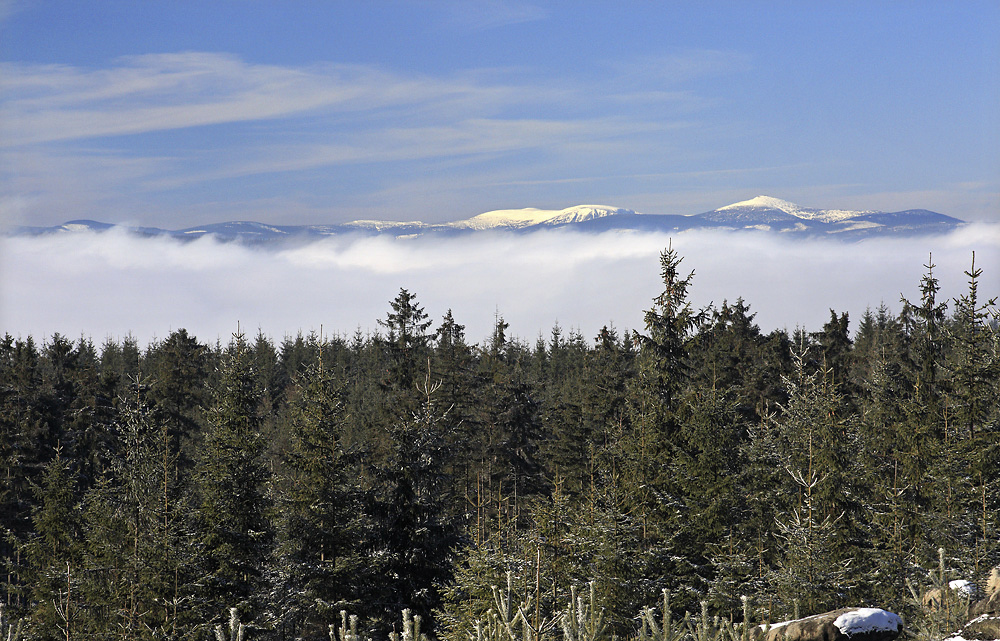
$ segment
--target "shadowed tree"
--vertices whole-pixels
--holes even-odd
[[[320,639],[328,635],[327,625],[338,617],[341,609],[357,610],[358,589],[354,579],[365,572],[357,555],[356,508],[347,479],[350,472],[343,448],[343,385],[332,373],[317,363],[306,367],[296,378],[290,403],[290,432],[289,448],[284,454],[284,489],[279,500],[277,561],[274,573],[272,594],[269,605],[275,622],[290,629],[296,637]]]
[[[246,619],[253,619],[261,609],[261,599],[266,594],[265,568],[272,542],[271,522],[268,517],[269,499],[266,489],[269,473],[263,459],[266,444],[261,431],[260,407],[262,398],[252,360],[252,353],[243,335],[237,333],[224,356],[219,389],[209,416],[209,426],[196,471],[199,506],[198,516],[202,554],[201,585],[203,590],[198,608],[204,623],[213,623],[231,607],[237,607]]]
[[[679,520],[685,518],[684,500],[676,457],[681,437],[685,395],[689,381],[689,340],[703,318],[703,313],[694,311],[688,299],[688,290],[695,274],[680,275],[681,256],[671,247],[661,253],[660,261],[663,292],[654,299],[653,307],[645,312],[645,334],[634,332],[634,339],[638,345],[637,374],[629,388],[630,432],[621,440],[625,451],[622,459],[628,467],[623,471],[627,494],[633,497],[632,513],[642,526],[646,545],[663,550],[657,570],[671,583],[671,589],[683,584],[697,583],[699,570],[688,541],[680,534]]]

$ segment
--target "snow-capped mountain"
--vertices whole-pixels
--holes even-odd
[[[448,224],[458,229],[494,229],[498,228],[521,229],[534,226],[553,226],[580,223],[623,214],[635,214],[633,210],[591,205],[582,205],[557,211],[536,209],[534,208],[507,210],[498,210],[484,213],[465,220]]]
[[[873,236],[930,234],[947,232],[965,223],[959,219],[922,209],[896,212],[805,208],[790,202],[769,196],[756,197],[696,215],[658,214],[641,214],[629,209],[592,205],[581,205],[560,210],[510,209],[491,211],[463,220],[445,223],[436,223],[364,220],[332,225],[270,225],[248,221],[235,221],[175,230],[144,227],[126,227],[126,231],[145,236],[169,236],[188,240],[210,235],[222,240],[237,240],[250,243],[263,243],[286,239],[307,239],[348,234],[388,235],[404,237],[430,234],[452,236],[493,230],[525,233],[541,229],[568,228],[583,232],[628,231],[680,232],[691,229],[710,228],[733,230],[752,230],[804,236],[832,235],[840,239],[858,240]],[[77,219],[54,227],[20,227],[11,231],[18,235],[107,231],[116,225]]]
[[[752,199],[732,204],[696,216],[719,227],[806,234],[835,234],[854,239],[875,235],[907,235],[946,232],[964,223],[959,219],[926,210],[910,210],[899,212],[882,212],[870,210],[813,209],[768,196],[758,196]]]
[[[787,201],[767,196],[758,196],[752,199],[725,206],[709,213],[723,215],[731,213],[738,215],[751,215],[755,212],[765,213],[781,212],[789,216],[805,220],[814,220],[826,223],[836,223],[863,215],[878,213],[871,211],[830,210],[808,209]]]

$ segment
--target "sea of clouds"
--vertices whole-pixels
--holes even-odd
[[[850,244],[827,239],[791,239],[764,233],[689,232],[676,234],[614,232],[597,235],[558,230],[527,234],[487,233],[455,238],[336,237],[303,244],[252,247],[205,238],[188,243],[165,238],[142,238],[118,231],[0,238],[0,332],[46,341],[55,331],[72,338],[87,337],[98,343],[132,334],[142,345],[183,327],[204,342],[227,341],[238,325],[249,335],[261,332],[277,341],[297,333],[323,330],[326,335],[375,332],[401,287],[413,292],[436,325],[450,308],[472,343],[484,341],[499,314],[510,324],[509,333],[531,343],[558,323],[565,333],[575,329],[591,340],[605,324],[622,330],[642,329],[642,316],[660,290],[659,255],[669,244],[684,257],[682,269],[695,272],[689,295],[696,308],[744,298],[762,330],[803,328],[816,332],[830,317],[830,309],[850,314],[852,331],[866,309],[885,304],[898,313],[901,295],[916,303],[921,279],[932,259],[944,301],[966,294],[972,255],[981,269],[980,299],[1000,295],[1000,225],[975,224],[946,236],[873,240]]]

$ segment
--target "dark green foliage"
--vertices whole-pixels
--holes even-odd
[[[973,439],[979,430],[987,430],[995,426],[998,419],[998,400],[996,382],[1000,376],[1000,362],[993,351],[989,322],[992,318],[991,311],[995,310],[997,297],[981,303],[979,286],[982,270],[975,267],[974,254],[971,269],[965,272],[969,279],[968,293],[955,300],[955,309],[953,319],[949,327],[949,333],[953,346],[945,366],[950,376],[952,393],[949,397],[957,439]]]
[[[440,604],[439,587],[450,580],[454,549],[460,542],[460,522],[445,508],[455,499],[451,491],[453,484],[447,473],[451,455],[442,432],[444,413],[438,406],[435,397],[438,387],[426,378],[419,388],[424,394],[422,408],[413,417],[390,427],[391,450],[386,463],[375,470],[376,485],[369,494],[366,507],[368,524],[363,550],[368,559],[368,579],[362,588],[363,607],[383,633],[393,625],[400,611],[409,609],[429,623],[433,622],[433,610]]]
[[[431,323],[422,306],[417,303],[416,296],[405,289],[401,289],[397,297],[390,303],[392,312],[387,313],[386,319],[378,321],[386,330],[385,346],[389,365],[387,374],[382,383],[384,387],[394,393],[394,401],[401,404],[410,411],[415,411],[420,396],[415,393],[415,387],[426,370],[431,336],[427,331]]]
[[[773,574],[780,618],[789,618],[793,612],[794,599],[799,599],[802,615],[809,615],[833,609],[848,600],[852,577],[841,560],[856,557],[855,549],[860,543],[857,530],[862,508],[856,502],[855,480],[858,470],[853,452],[858,449],[857,436],[851,421],[842,417],[840,411],[842,404],[828,369],[808,374],[804,369],[804,357],[800,354],[796,358],[797,370],[787,381],[789,399],[778,427],[778,453],[785,472],[783,516],[779,517],[777,536],[780,543],[779,566]]]
[[[202,587],[200,606],[205,624],[230,607],[237,607],[251,617],[256,616],[263,607],[262,598],[266,592],[265,573],[272,540],[272,525],[268,517],[269,499],[267,492],[269,473],[263,456],[266,445],[261,429],[261,407],[262,395],[250,348],[241,334],[236,334],[224,357],[220,385],[209,418],[209,426],[195,472],[198,501],[198,525],[202,550],[199,583]]]
[[[487,537],[492,528],[503,533],[505,524],[516,527],[522,515],[527,516],[527,504],[532,497],[546,494],[548,487],[539,453],[543,430],[539,414],[539,399],[526,371],[527,350],[521,345],[507,339],[505,332],[507,325],[502,318],[498,318],[491,338],[481,353],[477,375],[476,413],[473,418],[480,432],[470,453],[479,462],[477,500],[479,514],[476,519],[481,525],[477,540]],[[491,516],[495,519],[493,527],[485,524]]]
[[[32,509],[36,502],[31,487],[41,483],[42,466],[47,454],[42,447],[42,438],[46,431],[44,420],[39,408],[41,380],[39,369],[39,355],[32,339],[16,340],[7,334],[0,345],[0,459],[0,553],[2,553],[5,603],[19,607],[27,604],[21,590],[23,583],[21,575],[23,569],[18,548],[32,532]]]
[[[343,385],[330,371],[317,364],[306,366],[294,384],[294,394],[290,399],[290,436],[288,450],[283,454],[285,475],[278,511],[279,537],[270,604],[273,619],[294,630],[296,635],[306,638],[326,637],[326,627],[345,607],[357,612],[357,589],[352,590],[352,579],[364,570],[356,556],[356,506],[348,481],[349,470],[343,447]]]
[[[693,281],[693,272],[682,278],[678,269],[682,260],[674,249],[667,249],[660,256],[663,291],[654,301],[653,307],[645,313],[645,334],[634,333],[638,346],[637,373],[629,389],[630,429],[621,442],[624,451],[621,459],[626,466],[623,475],[625,494],[633,499],[631,510],[642,525],[645,545],[662,551],[655,571],[667,578],[671,590],[687,585],[701,590],[707,569],[699,552],[699,544],[688,536],[682,523],[688,518],[681,455],[684,439],[684,417],[689,409],[686,398],[690,377],[689,347],[691,337],[704,318],[703,313],[694,312],[687,298],[687,291]],[[697,601],[692,593],[679,601],[682,606]]]
[[[72,342],[58,333],[42,344],[6,336],[0,343],[0,540],[5,612],[24,621],[25,638],[206,638],[234,607],[246,633],[260,639],[325,639],[345,609],[379,639],[398,626],[403,607],[422,618],[422,629],[439,638],[465,641],[497,605],[493,593],[528,603],[517,630],[558,634],[553,614],[564,610],[575,589],[604,606],[605,635],[635,636],[637,616],[669,593],[673,617],[696,614],[682,629],[708,633],[701,607],[726,619],[767,619],[860,603],[896,609],[915,622],[924,617],[907,596],[909,583],[923,582],[944,547],[950,578],[979,579],[1000,560],[1000,336],[995,299],[975,261],[949,315],[930,262],[920,283],[920,300],[895,315],[884,305],[863,315],[852,337],[847,314],[834,312],[819,331],[762,332],[743,299],[698,311],[688,302],[694,274],[682,272],[680,254],[668,247],[660,258],[662,293],[653,300],[640,333],[604,328],[592,342],[557,325],[529,348],[497,313],[491,337],[474,345],[449,310],[435,329],[415,295],[402,288],[376,332],[332,337],[301,333],[275,344],[265,335],[206,346],[181,329],[141,350],[134,339]],[[487,638],[499,631],[494,620],[478,630]]]
[[[947,302],[937,303],[937,296],[941,288],[933,273],[934,265],[931,260],[925,267],[927,271],[920,281],[921,300],[918,306],[901,297],[903,307],[900,316],[907,338],[908,353],[904,358],[913,392],[914,400],[922,410],[937,418],[944,390],[938,387],[938,375],[945,353],[944,336]],[[942,429],[935,426],[935,431]]]
[[[190,502],[181,478],[176,474],[178,453],[167,424],[138,398],[124,401],[122,423],[117,431],[119,445],[109,473],[88,493],[85,503],[85,564],[88,569],[81,583],[81,593],[88,604],[87,633],[102,636],[110,635],[175,637],[197,620],[190,618],[187,605],[194,592],[189,560],[192,556],[188,518]]]
[[[162,414],[170,436],[179,454],[177,465],[181,470],[189,471],[196,460],[204,430],[204,413],[210,401],[208,382],[209,357],[207,346],[201,344],[183,328],[169,334],[167,339],[149,351],[143,369],[149,379],[147,399],[157,412]]]
[[[789,373],[791,349],[786,336],[779,332],[764,336],[754,321],[755,314],[750,313],[749,306],[739,298],[733,305],[723,302],[722,308],[711,310],[711,316],[692,340],[690,352],[692,386],[726,396],[743,421],[759,422],[779,403],[785,400],[785,391],[780,379]]]
[[[83,605],[79,590],[83,551],[81,510],[78,500],[78,479],[68,460],[61,457],[61,452],[57,450],[56,455],[45,467],[40,485],[35,486],[36,502],[32,515],[33,530],[22,549],[27,563],[24,584],[27,589],[28,614],[39,634],[51,637],[68,636],[81,627],[84,618]]]
[[[849,374],[851,366],[852,343],[849,331],[849,318],[846,312],[838,316],[832,308],[830,312],[831,318],[824,326],[822,332],[812,333],[812,338],[816,341],[818,348],[817,360],[822,370],[826,371],[826,377],[830,383],[843,389],[849,381]]]

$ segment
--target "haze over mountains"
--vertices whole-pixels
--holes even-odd
[[[850,241],[874,237],[911,236],[946,233],[964,224],[960,219],[923,209],[890,212],[806,208],[774,197],[760,196],[696,215],[644,214],[628,209],[594,205],[581,205],[561,210],[519,209],[490,211],[465,220],[443,223],[408,222],[363,220],[331,225],[276,225],[247,221],[218,223],[178,230],[168,230],[152,227],[123,226],[127,231],[144,236],[165,236],[188,240],[210,235],[220,240],[244,242],[254,244],[294,239],[306,240],[339,235],[388,235],[402,238],[422,235],[453,236],[491,230],[529,232],[543,229],[566,228],[585,232],[634,231],[677,232],[698,229],[749,230],[804,237],[827,236]],[[12,230],[13,235],[35,235],[84,231],[101,232],[120,226],[88,220],[78,220],[51,227],[19,227]]]

